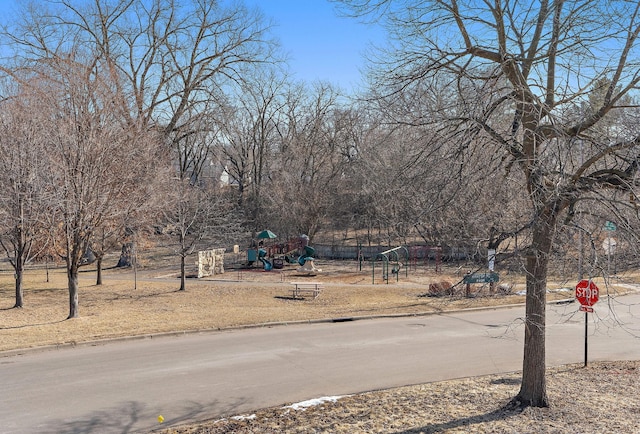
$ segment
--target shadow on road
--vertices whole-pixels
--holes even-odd
[[[234,403],[223,405],[217,400],[209,403],[188,402],[179,410],[168,408],[150,408],[146,404],[136,401],[123,403],[118,407],[93,412],[80,419],[71,421],[63,420],[55,420],[38,432],[44,434],[90,434],[94,433],[107,434],[125,434],[137,432],[146,432],[171,426],[216,417],[215,415],[236,414],[238,408],[247,403],[246,398],[239,398]],[[159,416],[163,416],[163,422],[158,421]]]

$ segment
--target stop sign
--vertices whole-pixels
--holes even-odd
[[[575,295],[580,304],[584,306],[591,306],[595,304],[599,299],[599,289],[593,281],[589,280],[581,280],[576,286],[576,290]]]

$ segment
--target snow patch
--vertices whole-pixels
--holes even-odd
[[[561,288],[554,290],[549,290],[549,292],[555,292],[560,293],[564,292],[569,293],[574,291],[574,289],[564,287],[566,288]]]
[[[346,396],[332,396],[328,397],[323,397],[304,401],[287,406],[282,408],[297,410],[303,410],[303,412],[307,408],[323,404],[323,403],[330,402],[334,403]]]
[[[256,417],[255,413],[250,415],[240,415],[231,417],[231,419],[238,421],[251,420],[255,419]]]

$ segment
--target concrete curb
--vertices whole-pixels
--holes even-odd
[[[420,317],[468,312],[504,309],[519,307],[525,307],[524,303],[493,306],[487,306],[445,311],[435,311],[411,313],[385,314],[375,315],[312,319],[308,320],[286,321],[252,324],[229,327],[178,331],[150,334],[137,335],[78,342],[59,344],[12,350],[0,351],[0,358],[5,358],[56,350],[61,350],[81,347],[98,346],[121,342],[184,336],[188,335],[220,332],[260,328],[267,328],[297,325],[348,322],[366,320]],[[547,305],[567,304],[575,302],[574,298],[549,301]]]

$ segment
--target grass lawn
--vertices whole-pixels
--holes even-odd
[[[485,306],[522,303],[525,297],[512,293],[523,286],[518,276],[502,278],[515,286],[511,294],[487,295],[488,288],[474,284],[472,297],[465,297],[463,285],[459,285],[456,296],[425,297],[429,284],[445,280],[455,284],[462,279],[457,266],[437,273],[424,267],[411,270],[385,283],[379,275],[375,284],[372,269],[359,270],[354,262],[326,262],[322,272],[315,276],[298,275],[294,266],[281,271],[265,272],[259,269],[233,270],[206,279],[187,279],[187,291],[177,291],[179,283],[174,270],[146,268],[135,273],[129,269],[105,269],[102,285],[95,285],[95,271],[89,268],[81,272],[79,298],[80,318],[68,320],[68,294],[65,269],[60,268],[27,270],[24,281],[24,308],[15,309],[15,291],[12,271],[0,271],[0,329],[2,333],[0,351],[55,345],[69,344],[128,336],[227,328],[269,323],[315,320],[329,318],[428,313]],[[321,282],[325,287],[318,298],[292,299],[290,282],[303,279]],[[550,292],[549,299],[573,297],[570,292]]]

